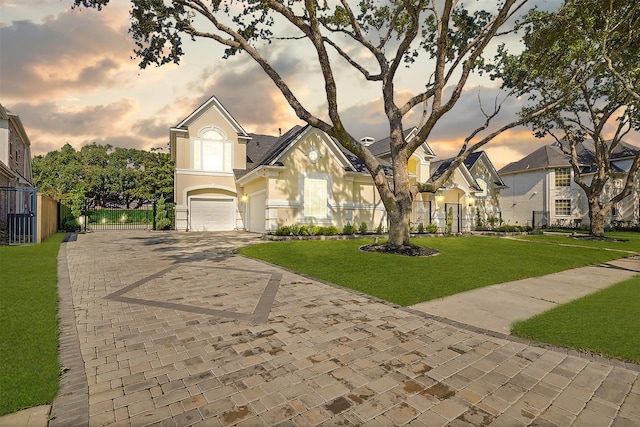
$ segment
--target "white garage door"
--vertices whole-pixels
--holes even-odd
[[[235,226],[235,212],[234,201],[231,199],[190,199],[190,214],[189,212],[190,225],[189,229],[192,231],[225,231],[234,230]]]

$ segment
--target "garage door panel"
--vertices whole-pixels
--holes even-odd
[[[233,199],[192,199],[190,203],[190,230],[195,231],[229,231],[235,229],[235,207]]]

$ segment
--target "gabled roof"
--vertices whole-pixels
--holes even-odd
[[[478,152],[471,153],[464,162],[465,165],[469,171],[480,161],[484,161],[488,168],[489,173],[492,175],[494,184],[499,187],[503,187],[506,188],[507,186],[502,179],[498,173],[486,152],[482,151],[476,151]]]
[[[235,119],[216,97],[212,96],[184,119],[179,124],[172,128],[172,131],[186,131],[189,125],[193,123],[201,114],[211,108],[215,108],[225,120],[236,132],[241,137],[248,138],[249,136],[239,123]]]
[[[377,157],[385,156],[390,155],[391,151],[390,146],[390,137],[387,137],[379,140],[368,146],[369,150]],[[417,132],[417,127],[412,127],[403,131],[403,136],[405,141],[409,141],[414,137]],[[429,156],[436,157],[430,146],[425,142],[422,145]]]
[[[259,160],[258,165],[273,165],[282,162],[278,162],[284,151],[296,141],[297,141],[302,134],[311,127],[309,125],[303,126],[297,125],[292,128],[283,134],[267,152],[263,158]]]
[[[6,176],[10,179],[17,179],[18,184],[32,186],[33,182],[30,150],[31,144],[30,140],[19,116],[6,109],[1,103],[0,106],[0,120],[5,120],[13,125],[13,128],[24,145],[26,150],[25,155],[29,161],[24,164],[26,176],[24,176],[19,170],[14,170],[0,158],[0,173]],[[8,154],[9,146],[5,148],[7,154]],[[8,140],[0,142],[9,144]]]
[[[529,170],[533,170],[554,167],[565,167],[570,165],[569,156],[563,152],[557,145],[553,144],[551,145],[546,145],[536,150],[518,161],[508,164],[499,171],[499,174],[503,174],[514,173]]]
[[[432,182],[442,176],[451,164],[454,158],[450,158],[442,160],[436,161],[431,163],[432,170],[436,169],[428,180]],[[461,170],[462,175],[466,177],[471,187],[478,191],[482,191],[482,189],[479,185],[475,179],[471,174],[465,163],[464,162],[457,168]]]
[[[9,121],[13,123],[14,127],[19,134],[22,140],[26,147],[30,147],[31,143],[29,138],[23,125],[19,115],[13,113],[0,104],[0,119]]]
[[[273,149],[275,144],[279,137],[275,136],[259,134],[250,133],[251,140],[248,141],[246,145],[247,160],[247,164],[255,164],[269,153]]]
[[[368,171],[364,163],[355,155],[349,151],[338,142],[336,141],[338,147],[349,160],[355,170],[355,171],[363,173],[368,172]],[[387,161],[378,157],[377,159],[384,171],[386,176],[391,176],[393,170],[391,164]]]
[[[518,161],[508,164],[499,171],[500,175],[539,169],[558,167],[567,167],[571,165],[570,161],[571,159],[567,142],[561,140],[561,142],[543,146]],[[575,145],[579,163],[582,168],[584,173],[594,172],[596,168],[595,153],[595,147],[593,141],[584,141]],[[639,148],[621,141],[614,149],[611,156],[611,161],[627,159],[635,157],[640,150]],[[625,172],[613,163],[611,165],[613,169],[620,172]]]
[[[236,178],[240,178],[248,174],[254,170],[262,166],[282,166],[282,161],[289,149],[292,147],[309,132],[313,131],[314,128],[309,125],[302,126],[297,125],[278,137],[266,135],[250,134],[251,139],[247,144],[246,148],[247,152],[247,168],[244,170],[235,169],[234,171]],[[338,141],[323,133],[326,137],[325,141],[330,142],[333,146],[335,154],[340,158],[345,170],[353,172],[367,172],[366,167],[360,159],[341,145]],[[380,162],[387,175],[391,175],[392,170],[390,164],[383,160],[379,159]]]

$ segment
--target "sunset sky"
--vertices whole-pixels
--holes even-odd
[[[72,0],[0,0],[0,103],[20,117],[32,143],[32,154],[36,155],[59,149],[67,142],[77,148],[92,142],[145,149],[156,147],[167,148],[169,128],[177,124],[211,95],[215,95],[247,131],[274,135],[300,123],[273,84],[245,53],[223,61],[222,49],[209,40],[185,41],[185,55],[180,64],[139,69],[137,59],[132,59],[134,43],[128,31],[130,1],[114,0],[100,12],[93,9],[71,9]],[[500,90],[487,78],[473,77],[457,107],[440,122],[428,142],[441,159],[456,154],[462,140],[483,121],[478,104],[478,92],[487,106],[492,104]],[[380,92],[348,77],[345,66],[339,66],[341,97],[341,111],[348,128],[355,137],[370,136],[379,139],[388,136],[388,127],[381,109]],[[280,73],[291,81],[291,87],[313,113],[322,115],[324,109],[322,87],[314,77],[318,68],[308,48],[303,49],[300,41],[287,41],[267,46],[267,54]],[[506,133],[485,147],[497,168],[518,159],[552,140],[536,140],[525,127]],[[424,88],[424,71],[417,69],[404,70],[396,90],[400,97]],[[520,106],[516,98],[505,102],[503,120],[511,119]],[[406,127],[418,124],[420,110],[403,122]],[[554,9],[560,0],[537,0],[544,8]],[[480,0],[471,4],[494,3],[488,0]]]

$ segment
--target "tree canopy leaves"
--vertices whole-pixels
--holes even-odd
[[[38,189],[56,200],[81,195],[86,199],[90,199],[93,206],[121,205],[130,208],[136,208],[149,201],[163,197],[170,203],[173,199],[173,166],[169,154],[156,151],[148,152],[143,150],[115,147],[93,143],[76,150],[70,144],[66,144],[58,151],[52,151],[43,156],[35,156],[32,163],[35,183]]]
[[[613,194],[605,194],[605,189],[611,186],[614,172],[611,166],[612,154],[619,149],[624,137],[631,132],[640,130],[640,99],[635,91],[640,85],[640,5],[634,0],[567,0],[557,13],[533,11],[528,15],[524,38],[525,50],[516,56],[501,51],[501,66],[495,75],[503,79],[504,86],[529,99],[530,105],[520,113],[525,116],[551,100],[563,99],[545,113],[526,120],[537,136],[551,135],[571,154],[575,182],[585,191],[588,200],[593,234],[604,234],[604,219],[615,204],[631,193],[633,182],[640,165],[640,153],[635,157],[622,190]],[[593,160],[597,167],[596,173],[582,171],[579,149],[588,139],[594,142]]]

